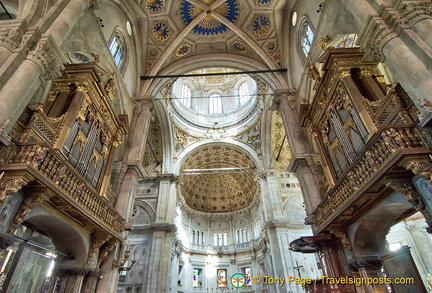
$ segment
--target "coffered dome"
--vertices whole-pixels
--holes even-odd
[[[229,146],[218,146],[214,145],[202,149],[191,155],[184,163],[180,175],[180,190],[181,196],[187,206],[194,210],[210,213],[224,213],[238,211],[246,208],[250,206],[258,199],[259,188],[255,173],[256,173],[255,165],[252,161],[246,154],[239,150]]]

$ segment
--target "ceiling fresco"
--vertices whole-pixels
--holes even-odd
[[[280,11],[286,0],[275,1],[271,0],[183,0],[179,1],[165,0],[135,0],[145,17],[143,35],[149,27],[150,38],[147,38],[145,59],[143,75],[157,75],[163,68],[180,59],[205,54],[237,54],[254,59],[271,69],[277,69],[281,67],[281,57],[277,26],[280,16]]]

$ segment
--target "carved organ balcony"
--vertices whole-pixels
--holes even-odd
[[[44,105],[38,105],[33,111],[29,110],[24,111],[11,132],[11,143],[7,146],[0,146],[0,171],[4,173],[0,183],[0,204],[3,204],[8,195],[15,193],[21,189],[29,197],[24,200],[21,210],[15,218],[13,226],[25,221],[25,217],[36,203],[53,208],[87,229],[99,238],[120,240],[124,224],[124,220],[114,208],[115,199],[113,193],[109,191],[110,174],[115,149],[120,143],[122,137],[126,132],[125,117],[114,113],[112,104],[114,95],[114,81],[111,77],[104,83],[101,78],[101,69],[93,64],[66,65],[64,75],[54,81],[54,87]]]
[[[380,202],[390,190],[388,182],[391,178],[410,178],[414,175],[416,166],[420,164],[430,164],[431,136],[427,129],[418,126],[418,110],[400,86],[385,85],[383,77],[377,70],[378,64],[364,59],[362,53],[356,48],[339,49],[329,48],[319,60],[323,65],[323,74],[316,82],[314,99],[302,123],[307,126],[321,156],[324,173],[320,180],[321,202],[313,213],[315,228],[317,233],[342,225],[348,225],[357,219],[361,214]]]

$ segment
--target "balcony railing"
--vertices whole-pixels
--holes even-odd
[[[401,126],[395,126],[393,127],[384,128],[374,138],[370,140],[363,151],[347,171],[325,195],[325,197],[313,213],[318,230],[320,230],[328,224],[339,215],[353,202],[359,197],[366,192],[369,187],[384,174],[396,165],[396,163],[402,156],[412,154],[427,154],[431,150],[427,148],[414,128]]]
[[[111,206],[107,200],[100,196],[96,190],[67,162],[63,154],[58,150],[53,150],[48,148],[43,144],[19,146],[15,155],[3,169],[6,170],[27,170],[41,184],[56,191],[56,196],[69,203],[94,221],[102,223],[104,228],[118,235],[123,231],[123,226],[125,221],[115,209]]]

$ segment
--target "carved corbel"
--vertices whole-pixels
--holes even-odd
[[[61,72],[64,68],[63,64],[67,61],[64,55],[51,36],[47,35],[41,37],[39,41],[34,48],[30,49],[27,59],[34,62],[40,66],[42,72],[41,77],[42,81],[46,81],[51,80],[61,75]]]
[[[341,228],[332,228],[331,227],[330,232],[340,239],[342,244],[345,249],[351,252],[353,252],[353,250],[352,246],[348,237],[345,229]]]
[[[110,240],[112,236],[109,235],[109,234],[101,232],[95,232],[91,237],[92,243],[90,248],[89,253],[86,264],[89,265],[90,265],[94,257],[101,246],[109,240]]]
[[[427,161],[412,161],[407,164],[405,168],[408,170],[412,171],[415,175],[418,175],[426,179],[430,182],[432,183],[432,163]]]
[[[26,173],[26,174],[15,176],[11,178],[10,176],[13,176],[13,174],[4,176],[0,180],[0,205],[4,204],[7,197],[7,196],[18,192],[22,187],[27,185],[28,183],[34,179],[33,177]]]
[[[31,211],[34,208],[38,205],[39,205],[47,201],[55,195],[50,191],[43,187],[41,187],[38,191],[36,188],[32,188],[32,192],[36,193],[36,194],[29,197],[22,204],[20,209],[16,215],[13,221],[13,223],[9,229],[9,232],[14,232],[18,226],[19,225],[21,224]]]
[[[116,239],[111,238],[110,241],[109,241],[103,246],[99,255],[98,264],[97,262],[97,267],[101,267],[100,266],[105,260],[109,254],[114,248],[119,241]]]
[[[115,80],[113,76],[111,76],[108,80],[105,87],[105,91],[108,97],[110,102],[112,102],[114,99],[115,91],[116,89]]]
[[[407,197],[409,203],[412,204],[415,209],[423,214],[428,224],[432,223],[432,216],[430,212],[426,209],[421,197],[415,189],[411,182],[407,179],[391,179],[386,182],[386,186],[390,187],[394,190],[399,192],[403,194]],[[426,229],[430,234],[432,231],[432,226]]]
[[[417,209],[415,210],[421,211],[424,207],[424,205],[419,194],[417,193],[409,180],[403,179],[391,179],[386,182],[386,186],[387,186],[398,192],[399,192],[405,195],[410,203]]]

